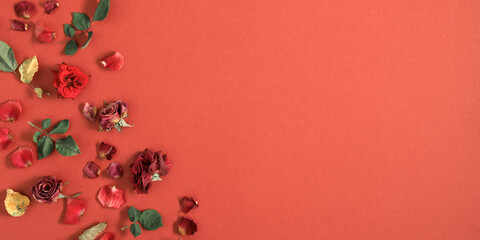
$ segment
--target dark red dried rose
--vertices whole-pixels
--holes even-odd
[[[127,103],[123,102],[120,100],[109,104],[105,107],[101,109],[100,114],[100,123],[99,130],[102,131],[109,131],[123,118],[127,116],[128,107]]]
[[[45,176],[37,180],[36,184],[31,188],[31,193],[34,199],[39,202],[42,203],[49,203],[56,202],[59,197],[60,197],[62,188],[63,188],[63,184],[61,180],[59,180],[53,176]]]
[[[55,78],[53,82],[53,86],[57,89],[59,95],[65,98],[72,98],[72,99],[76,98],[78,94],[80,94],[88,83],[88,76],[79,69],[81,68],[65,64],[58,64],[59,68],[59,71],[54,71]]]
[[[161,180],[157,177],[162,177],[166,175],[169,171],[172,165],[170,161],[167,159],[165,154],[162,155],[160,151],[155,153],[147,149],[146,150],[138,154],[134,162],[130,166],[130,175],[129,179],[134,185],[133,189],[136,189],[137,193],[147,193],[152,181]]]

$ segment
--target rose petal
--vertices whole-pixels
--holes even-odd
[[[22,112],[22,108],[20,102],[16,100],[9,100],[0,104],[0,120],[8,122],[16,121],[21,113]]]
[[[0,128],[0,150],[3,150],[10,146],[14,142],[14,138],[13,135],[9,129],[4,128]]]
[[[112,157],[116,152],[117,151],[115,146],[102,142],[100,145],[98,152],[98,154],[101,159],[105,159],[110,160],[112,159]]]
[[[115,235],[113,233],[109,232],[105,232],[98,240],[115,240]]]
[[[121,163],[116,162],[112,162],[109,166],[107,170],[107,173],[111,178],[116,179],[120,178],[123,174],[123,170],[120,164]]]
[[[124,196],[124,191],[121,189],[117,188],[114,186],[111,187],[107,185],[101,187],[97,197],[102,206],[110,208],[118,208],[126,202]]]
[[[11,216],[18,217],[24,215],[30,203],[30,201],[28,197],[12,190],[13,189],[7,189],[6,193],[7,191],[6,197],[4,202],[6,210]]]
[[[86,210],[86,202],[84,199],[70,198],[71,199],[67,199],[67,204],[64,216],[63,222],[66,224],[75,224],[79,223],[83,216]]]
[[[97,178],[100,174],[101,170],[100,170],[99,166],[92,161],[90,161],[84,166],[83,170],[87,177],[92,178]]]
[[[74,40],[79,48],[84,46],[88,41],[89,40],[89,36],[87,32],[83,32],[85,33],[81,33],[77,35],[74,39]]]
[[[187,213],[194,208],[197,208],[198,206],[198,202],[196,201],[191,197],[186,197],[184,196],[180,201],[180,206],[183,213]]]
[[[11,28],[16,31],[27,31],[28,25],[26,23],[16,20],[12,20],[11,24]]]
[[[100,60],[102,65],[103,66],[108,69],[111,70],[115,70],[113,71],[119,70],[123,67],[124,63],[124,58],[122,54],[120,52],[116,51],[113,55],[105,57]]]
[[[178,230],[181,235],[193,235],[196,231],[197,233],[197,226],[196,222],[193,219],[183,216],[179,218],[181,219],[180,220],[178,224]]]
[[[95,119],[97,114],[97,110],[96,106],[92,105],[88,103],[85,103],[83,110],[83,116],[87,118],[89,120],[93,122]]]
[[[26,168],[31,166],[35,155],[31,147],[27,146],[20,146],[9,155],[9,160],[11,161],[12,165],[18,168]]]
[[[49,43],[53,42],[56,36],[56,33],[53,31],[49,29],[44,26],[42,21],[37,21],[36,24],[35,33],[38,40],[43,43]]]
[[[59,7],[59,3],[55,0],[51,0],[46,2],[45,3],[44,7],[45,13],[49,14],[51,13]]]
[[[15,5],[15,10],[18,17],[28,19],[35,14],[36,10],[36,9],[35,5],[31,2],[27,1],[21,1]]]

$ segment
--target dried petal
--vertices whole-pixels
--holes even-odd
[[[100,174],[101,170],[100,170],[99,166],[92,161],[90,161],[84,166],[83,170],[87,177],[92,178],[97,178]]]
[[[116,162],[112,162],[109,166],[107,170],[107,173],[111,178],[116,179],[120,178],[123,174],[123,170],[120,164],[121,163]]]
[[[45,13],[49,14],[51,13],[59,7],[59,3],[55,0],[51,0],[46,2],[45,1],[44,7]]]
[[[5,128],[0,128],[0,150],[4,150],[5,149],[12,144],[13,144],[14,140],[14,138],[10,130]]]
[[[35,155],[31,147],[27,146],[20,146],[14,151],[9,155],[9,159],[13,165],[14,166],[18,168],[26,168],[31,166]]]
[[[83,110],[83,116],[87,118],[89,120],[93,122],[95,119],[97,114],[97,110],[96,106],[92,105],[88,103],[85,103]]]
[[[28,197],[12,190],[13,189],[7,189],[6,193],[7,191],[6,197],[4,202],[6,210],[11,216],[18,217],[23,216],[26,211],[30,203],[30,201]]]
[[[84,199],[70,198],[71,199],[67,199],[67,204],[64,216],[63,222],[66,224],[75,224],[79,223],[83,216],[85,212],[86,208],[86,202]]]
[[[98,240],[115,240],[115,235],[113,233],[109,232],[105,232]]]
[[[45,27],[41,21],[37,21],[36,24],[35,33],[38,40],[43,43],[49,43],[53,42],[56,36],[56,33],[53,31]]]
[[[36,10],[36,9],[35,5],[31,2],[27,1],[21,1],[15,5],[15,10],[17,14],[18,17],[28,19],[35,14]]]
[[[0,120],[8,122],[16,121],[21,113],[22,112],[22,108],[19,101],[15,100],[9,100],[0,104]]]
[[[178,224],[178,230],[181,235],[193,235],[196,231],[197,233],[197,226],[196,222],[192,219],[184,216],[182,216]]]
[[[124,196],[124,191],[121,189],[114,186],[111,187],[107,185],[101,187],[97,196],[98,199],[102,206],[110,208],[118,208],[126,202]]]
[[[27,31],[28,27],[29,26],[25,23],[17,20],[12,20],[11,24],[11,28],[14,30],[19,31]]]
[[[95,240],[95,239],[100,233],[104,231],[108,224],[103,222],[93,226],[86,230],[80,235],[78,239],[81,240]]]
[[[101,64],[106,68],[110,70],[119,70],[123,67],[124,63],[124,58],[122,54],[120,52],[116,51],[113,55],[105,57],[101,59]]]
[[[100,145],[98,152],[98,154],[101,159],[105,159],[110,160],[112,159],[112,157],[116,152],[117,151],[115,146],[102,142]]]
[[[184,196],[180,201],[180,206],[183,213],[188,213],[190,210],[198,207],[198,202],[196,201],[191,197],[186,197]]]
[[[89,37],[88,33],[84,32],[86,33],[81,33],[77,35],[76,35],[74,39],[76,43],[79,48],[82,47],[82,49],[84,45],[88,42],[89,38]]]

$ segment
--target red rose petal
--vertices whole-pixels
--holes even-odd
[[[14,30],[19,31],[26,31],[28,27],[29,26],[25,23],[17,20],[12,20],[11,24],[11,28]]]
[[[18,168],[26,168],[31,166],[35,155],[31,147],[25,146],[20,146],[9,155],[9,159],[13,165],[14,166]]]
[[[102,206],[110,208],[118,208],[126,202],[124,196],[124,191],[121,189],[117,188],[114,186],[111,187],[107,185],[101,187],[97,197]]]
[[[124,58],[122,54],[120,52],[116,51],[113,55],[105,57],[100,60],[102,65],[103,66],[108,69],[111,70],[115,70],[113,71],[119,70],[123,67],[124,63]]]
[[[90,161],[84,166],[83,170],[87,177],[92,178],[97,178],[100,174],[101,170],[100,170],[99,166],[92,161]]]
[[[101,159],[105,159],[110,160],[112,159],[112,157],[116,152],[117,151],[115,146],[102,142],[100,145],[98,152],[98,154]]]
[[[0,120],[8,122],[16,121],[21,113],[22,112],[22,108],[19,101],[15,100],[9,100],[0,104]]]
[[[187,217],[182,216],[178,224],[178,230],[181,235],[193,235],[196,231],[197,233],[197,225],[195,221],[194,220]]]
[[[53,42],[56,36],[56,33],[53,31],[45,27],[41,21],[37,21],[36,24],[35,33],[38,40],[43,43],[49,43]]]
[[[5,128],[0,128],[0,150],[3,150],[10,146],[14,142],[14,138],[10,130]]]
[[[31,2],[27,1],[21,1],[15,5],[15,10],[17,14],[18,17],[28,19],[35,14],[36,10],[36,9],[35,5]]]
[[[44,7],[45,13],[49,14],[51,13],[59,7],[59,3],[55,0],[51,0],[46,2],[45,1]]]
[[[116,179],[120,178],[123,174],[123,170],[120,164],[121,163],[116,162],[112,162],[109,166],[107,170],[107,173],[111,178]]]
[[[191,210],[198,207],[198,202],[196,201],[191,197],[183,197],[180,201],[180,206],[183,213],[187,213]]]
[[[115,235],[113,233],[109,232],[105,232],[98,240],[115,240]]]
[[[86,201],[82,199],[73,198],[71,199],[67,199],[67,206],[66,208],[63,222],[66,224],[75,224],[79,223],[83,216],[86,209]]]

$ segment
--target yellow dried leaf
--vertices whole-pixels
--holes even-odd
[[[103,232],[107,226],[107,223],[100,223],[86,230],[79,236],[79,240],[95,240],[95,238]]]
[[[21,77],[20,77],[22,82],[25,83],[30,83],[33,79],[34,74],[38,71],[38,61],[36,55],[35,56],[26,60],[20,65],[19,70]]]
[[[40,88],[34,88],[34,91],[37,95],[37,97],[42,98],[43,90]]]
[[[7,192],[5,200],[5,207],[7,211],[11,216],[18,217],[22,216],[26,211],[27,208],[30,203],[30,201],[28,197],[23,195],[18,192],[16,192],[11,189],[7,189]]]

